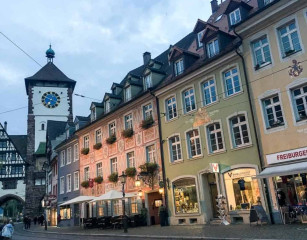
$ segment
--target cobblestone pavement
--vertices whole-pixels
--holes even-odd
[[[109,229],[105,230],[99,229],[83,229],[79,227],[63,227],[59,228],[55,227],[49,227],[47,232],[63,234],[74,234],[80,237],[81,235],[94,236],[100,235],[107,239],[106,237],[117,237],[113,239],[134,238],[141,238],[146,239],[150,238],[155,239],[219,239],[248,239],[293,240],[307,240],[307,225],[299,224],[292,224],[290,225],[265,225],[261,226],[251,225],[253,226],[245,225],[230,225],[226,226],[218,225],[205,225],[183,226],[171,226],[167,227],[153,226],[147,227],[129,228],[127,234],[124,234],[122,229]],[[43,226],[32,226],[31,231],[38,233],[46,233]]]

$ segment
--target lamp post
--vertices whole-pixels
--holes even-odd
[[[122,186],[123,199],[122,200],[123,216],[123,221],[124,233],[127,233],[128,232],[127,227],[127,218],[125,212],[125,188],[124,188],[126,183],[127,175],[123,172],[125,171],[122,171],[122,175],[118,177],[120,177],[120,179]]]
[[[46,208],[45,209],[44,215],[45,217],[45,229],[47,232],[47,225],[48,221],[47,217],[48,218],[47,210],[48,192],[48,182],[47,184],[48,176],[48,168],[49,166],[47,161],[43,163],[42,170],[45,171],[45,181],[46,189],[46,193],[43,200],[42,201],[42,207]]]

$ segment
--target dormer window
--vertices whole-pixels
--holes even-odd
[[[208,57],[210,58],[218,54],[219,52],[219,44],[217,39],[213,40],[211,42],[207,43],[207,49]]]
[[[231,12],[229,16],[230,16],[230,21],[231,25],[234,25],[241,21],[241,17],[240,10],[238,7],[237,9],[232,12]]]
[[[110,100],[107,100],[105,103],[105,109],[106,113],[110,112],[110,108],[111,108],[110,104]]]
[[[144,90],[148,90],[147,89],[152,87],[152,81],[151,74],[150,74],[144,77]]]
[[[126,88],[125,91],[125,100],[126,102],[130,100],[131,100],[131,87],[130,86]]]
[[[66,131],[66,139],[68,139],[70,135],[70,132],[68,128]]]
[[[274,1],[272,0],[264,0],[264,5],[266,5]]]
[[[198,42],[198,46],[199,48],[203,46],[203,43],[201,41],[203,36],[204,30],[199,32],[198,31],[197,38]]]
[[[75,129],[78,130],[79,128],[79,124],[78,122],[75,126]]]
[[[182,58],[180,59],[174,63],[175,75],[176,76],[177,76],[183,73],[184,69],[183,60]]]
[[[94,107],[91,111],[91,121],[95,121],[96,119],[96,111]]]

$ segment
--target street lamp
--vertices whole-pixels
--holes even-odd
[[[122,189],[123,197],[122,201],[123,215],[123,219],[124,233],[127,233],[128,232],[127,227],[127,218],[125,212],[125,189],[124,187],[126,183],[127,175],[123,172],[125,171],[122,171],[122,175],[120,176],[118,177],[120,177],[120,181],[122,185]]]
[[[137,180],[136,178],[135,185],[136,187],[140,187],[141,185],[141,180],[140,182],[139,178],[137,174]]]
[[[42,203],[44,201],[44,205],[42,204],[42,207],[45,207],[44,218],[45,216],[45,229],[47,232],[47,227],[48,219],[47,208],[48,194],[47,196],[48,192],[48,186],[47,182],[48,176],[48,171],[49,165],[47,161],[46,161],[43,163],[42,170],[45,171],[45,181],[46,189],[46,193],[43,200],[42,199]]]

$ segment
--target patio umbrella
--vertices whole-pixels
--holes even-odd
[[[100,196],[95,198],[91,201],[89,202],[94,202],[98,201],[109,200],[121,199],[123,197],[122,192],[114,190],[110,190],[110,191]],[[137,196],[137,193],[126,193],[125,196],[127,198],[129,198]]]

